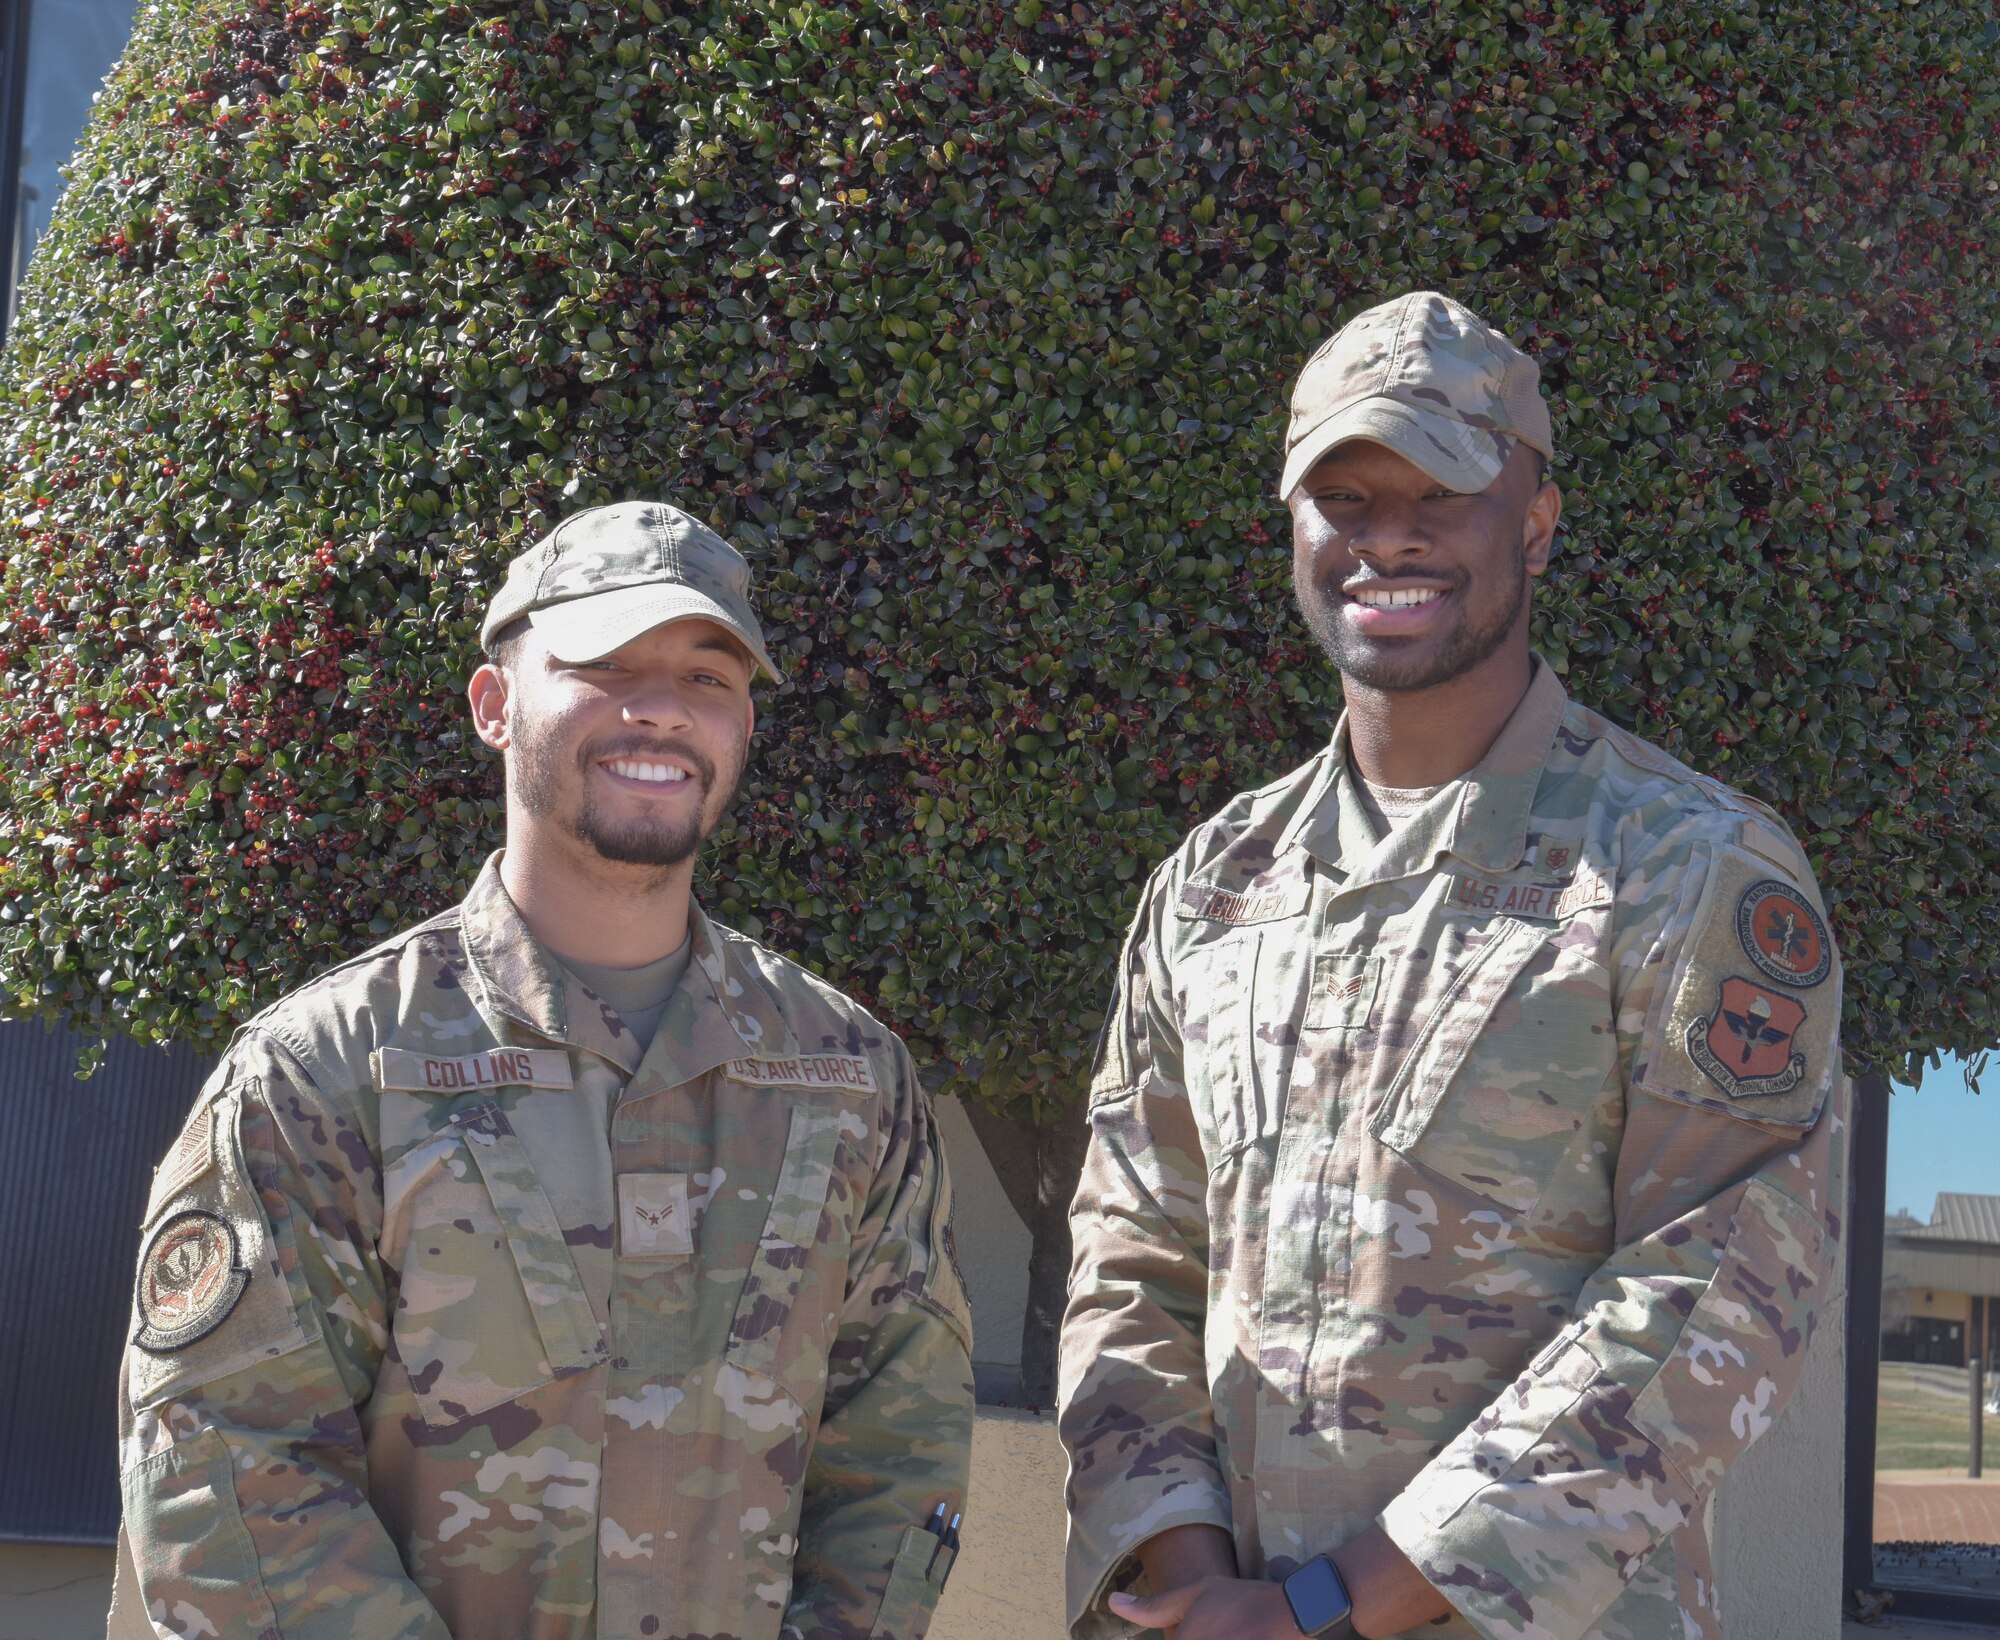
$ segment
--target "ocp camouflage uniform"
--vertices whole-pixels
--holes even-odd
[[[1061,1433],[1071,1453],[1070,1623],[1080,1638],[1131,1632],[1102,1602],[1140,1580],[1134,1548],[1167,1527],[1205,1521],[1231,1531],[1242,1576],[1277,1579],[1378,1521],[1457,1610],[1422,1635],[1672,1640],[1723,1633],[1701,1517],[1706,1494],[1791,1394],[1838,1253],[1844,1177],[1839,973],[1807,863],[1775,815],[1575,705],[1545,666],[1483,763],[1379,843],[1348,772],[1344,721],[1328,751],[1201,826],[1149,882],[1133,929],[1090,1098],[1091,1147],[1074,1209],[1075,1262],[1062,1343]]]
[[[692,961],[643,1058],[621,1020],[537,947],[490,864],[463,905],[331,972],[260,1015],[236,1039],[154,1182],[122,1401],[123,1553],[113,1632],[306,1640],[473,1637],[920,1637],[952,1555],[921,1524],[939,1503],[962,1508],[972,1408],[969,1314],[947,1243],[950,1193],[932,1114],[901,1042],[857,1006],[751,940],[692,912]]]

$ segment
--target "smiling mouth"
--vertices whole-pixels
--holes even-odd
[[[1370,608],[1388,609],[1417,607],[1442,598],[1446,589],[1435,587],[1401,588],[1381,587],[1364,587],[1346,594],[1351,601]]]
[[[651,784],[668,785],[685,782],[691,778],[686,771],[672,765],[644,760],[625,758],[605,760],[603,767],[624,778]]]

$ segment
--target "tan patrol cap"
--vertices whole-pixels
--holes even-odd
[[[1318,349],[1301,371],[1293,390],[1280,498],[1288,499],[1315,463],[1340,443],[1358,438],[1380,443],[1415,464],[1438,482],[1466,494],[1483,490],[1497,478],[1517,439],[1549,457],[1554,456],[1549,412],[1540,392],[1538,363],[1462,305],[1437,292],[1417,290],[1360,313]]]
[[[712,530],[678,508],[663,503],[631,501],[588,509],[570,516],[509,564],[502,587],[490,604],[480,630],[484,648],[503,627],[525,615],[557,658],[573,664],[601,659],[654,627],[689,618],[708,619],[733,632],[773,681],[780,681],[749,600],[750,570],[742,555]]]

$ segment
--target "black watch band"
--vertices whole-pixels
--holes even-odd
[[[1308,1562],[1282,1581],[1282,1588],[1299,1632],[1316,1640],[1357,1640],[1352,1618],[1352,1603],[1340,1574],[1328,1557],[1323,1554]]]

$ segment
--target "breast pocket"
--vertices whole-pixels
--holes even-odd
[[[1598,963],[1555,942],[1551,928],[1509,921],[1472,957],[1426,1021],[1369,1127],[1376,1138],[1408,1158],[1513,1212],[1528,1212],[1538,1204],[1584,1128],[1618,1060],[1607,973]]]
[[[776,1387],[803,1412],[811,1413],[820,1404],[833,1332],[844,1296],[845,1237],[828,1234],[836,1217],[828,1203],[841,1141],[842,1112],[803,1103],[793,1106],[782,1159],[761,1234],[752,1254],[730,1327],[725,1364]]]
[[[400,1224],[402,1272],[393,1328],[395,1344],[427,1424],[444,1428],[509,1401],[560,1376],[597,1364],[607,1357],[602,1335],[562,1229],[528,1154],[500,1105],[487,1103],[456,1112],[447,1125],[392,1164],[384,1184],[389,1212]]]
[[[1214,942],[1199,954],[1190,996],[1188,1079],[1208,1163],[1211,1169],[1253,1141],[1278,1133],[1295,1056],[1311,961],[1310,950],[1289,925],[1245,929]]]

